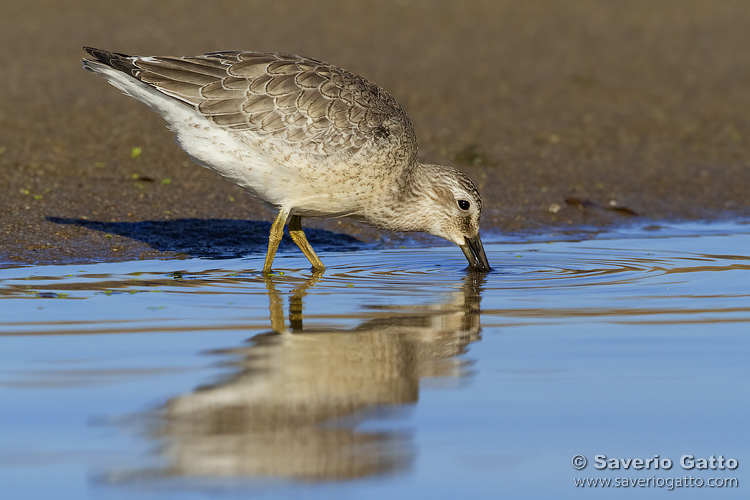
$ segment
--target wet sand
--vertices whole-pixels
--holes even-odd
[[[108,3],[75,0],[67,2],[9,0],[0,19],[1,72],[0,141],[0,266],[145,258],[177,254],[214,255],[264,251],[267,226],[273,214],[227,181],[196,165],[175,145],[161,118],[79,67],[83,44],[134,54],[193,54],[224,49],[293,52],[329,61],[379,83],[400,101],[415,124],[422,161],[455,165],[477,180],[485,199],[485,240],[508,231],[558,231],[581,226],[605,227],[635,220],[730,218],[750,215],[750,93],[746,50],[750,45],[750,5],[743,1],[627,2],[377,2],[210,2],[184,1]],[[367,244],[397,245],[412,237],[385,233],[344,220],[305,221],[316,230],[313,244],[352,247],[356,239]]]

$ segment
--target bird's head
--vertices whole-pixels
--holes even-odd
[[[425,209],[431,214],[426,222],[427,232],[443,238],[458,245],[462,250],[472,268],[484,272],[491,271],[480,237],[479,231],[482,208],[482,199],[475,185],[465,174],[451,167],[432,165],[421,165],[424,190],[420,189]]]

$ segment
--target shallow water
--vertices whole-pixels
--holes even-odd
[[[187,498],[230,497],[375,498],[412,496],[490,498],[664,497],[667,487],[610,488],[587,493],[574,486],[574,478],[739,478],[739,486],[716,493],[695,487],[679,488],[679,498],[738,498],[747,494],[750,447],[747,436],[750,325],[750,224],[713,224],[622,230],[579,241],[500,242],[487,245],[488,256],[497,271],[485,276],[469,273],[457,248],[372,250],[322,255],[329,269],[323,276],[312,276],[299,254],[278,255],[276,267],[289,270],[265,280],[258,272],[262,259],[140,261],[102,264],[0,269],[0,484],[16,498]],[[596,454],[620,458],[670,458],[672,469],[601,471],[594,468]],[[740,463],[735,470],[684,470],[679,463],[682,455],[732,457]],[[589,466],[579,473],[570,463],[577,453],[588,457]]]

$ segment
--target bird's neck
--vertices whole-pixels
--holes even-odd
[[[388,199],[388,203],[379,204],[367,217],[369,223],[393,231],[405,231],[432,232],[431,227],[434,223],[434,219],[427,205],[432,196],[428,188],[431,184],[433,166],[416,163],[403,171],[403,175],[394,179],[392,183],[383,189],[382,196]]]

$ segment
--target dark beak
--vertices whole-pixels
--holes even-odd
[[[479,234],[472,238],[466,237],[464,245],[459,245],[467,259],[471,268],[480,272],[488,272],[492,270],[488,262]]]

